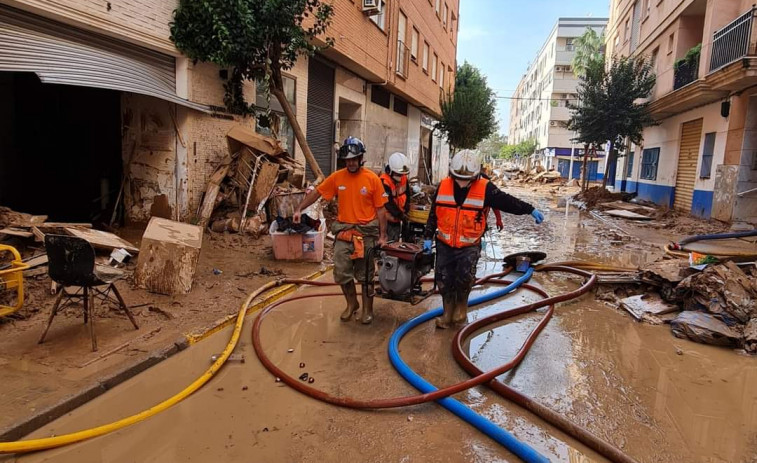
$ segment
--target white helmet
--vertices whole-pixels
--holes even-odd
[[[404,154],[399,152],[394,152],[389,158],[389,168],[392,173],[403,175],[408,174],[410,170],[408,164],[409,164],[408,159]]]
[[[450,175],[460,179],[474,179],[480,174],[481,166],[481,162],[479,156],[475,151],[466,149],[455,154],[450,163]]]

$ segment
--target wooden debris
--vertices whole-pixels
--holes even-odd
[[[9,225],[12,227],[25,228],[29,228],[43,224],[47,220],[48,216],[44,215],[32,215],[34,216],[25,217],[22,219],[14,221]]]
[[[44,242],[44,239],[45,235],[40,229],[35,226],[31,226],[31,232],[33,233],[35,237],[35,241],[40,242]]]
[[[142,239],[142,248],[140,253],[134,278],[136,285],[149,291],[162,294],[172,295],[190,293],[201,249],[203,228],[201,227],[155,217],[150,220]]]
[[[651,220],[652,217],[645,216],[628,210],[616,209],[605,211],[604,213],[611,216],[635,220]]]
[[[89,229],[84,229],[72,227],[65,227],[64,229],[68,234],[87,240],[94,248],[101,249],[110,250],[123,248],[124,249],[131,253],[138,253],[139,249],[129,242],[114,234],[104,231]]]
[[[658,294],[649,294],[647,295],[639,295],[626,298],[620,301],[620,307],[627,311],[636,319],[640,321],[644,320],[646,313],[655,316],[659,316],[679,311],[681,309],[676,305],[665,303]]]
[[[31,232],[25,231],[19,228],[5,227],[7,228],[0,229],[0,233],[5,235],[16,236],[24,238],[31,238],[35,235]]]
[[[199,214],[199,224],[202,228],[206,227],[215,208],[217,198],[221,183],[227,175],[229,171],[231,162],[231,158],[227,157],[217,168],[210,178]]]
[[[38,228],[84,228],[91,229],[93,224],[89,223],[77,223],[55,222],[46,222],[39,225]]]

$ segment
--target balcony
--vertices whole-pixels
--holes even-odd
[[[410,50],[402,41],[397,41],[397,59],[396,74],[407,80],[409,67]]]
[[[754,20],[757,8],[753,8],[729,24],[714,33],[711,58],[709,72],[713,72],[734,62],[750,54],[752,38],[752,32],[755,21]]]
[[[697,80],[699,76],[699,69],[701,52],[697,51],[696,53],[691,53],[685,58],[675,63],[674,76],[674,90],[677,90]]]

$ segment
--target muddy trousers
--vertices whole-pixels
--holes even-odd
[[[402,230],[402,226],[401,222],[387,222],[387,237],[388,241],[392,242],[396,242],[400,241],[401,234]]]
[[[371,323],[373,318],[373,304],[374,290],[373,283],[375,271],[374,253],[369,252],[376,244],[378,237],[378,222],[362,226],[357,226],[335,222],[331,226],[332,234],[337,235],[340,231],[354,227],[363,234],[363,240],[365,252],[365,257],[360,259],[352,259],[351,255],[355,252],[355,246],[350,242],[335,239],[334,250],[334,268],[333,273],[335,282],[341,286],[347,305],[340,318],[343,322],[350,320],[359,307],[356,294],[355,281],[361,285],[368,281],[367,291],[362,292],[362,311],[359,318],[365,324]]]
[[[476,270],[481,251],[480,246],[473,246],[462,248],[454,248],[437,240],[437,251],[435,271],[435,281],[443,300],[444,312],[437,322],[438,328],[445,328],[451,323],[465,323],[467,319],[467,304],[468,298],[476,279]]]

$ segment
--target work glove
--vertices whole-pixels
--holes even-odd
[[[432,249],[432,240],[428,240],[428,239],[423,241],[423,251],[430,254]]]
[[[542,223],[544,219],[544,215],[539,211],[535,209],[534,209],[531,214],[534,219],[536,224],[540,224]]]
[[[496,220],[496,226],[498,231],[502,231],[504,227],[501,217],[497,217]]]

